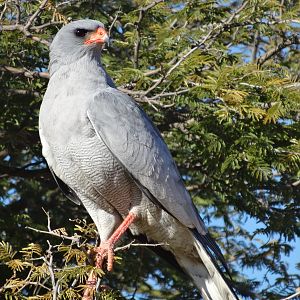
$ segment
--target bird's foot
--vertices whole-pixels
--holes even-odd
[[[129,213],[126,218],[125,218],[121,224],[107,241],[101,242],[100,246],[95,248],[94,251],[96,253],[95,266],[102,269],[103,263],[106,258],[107,258],[107,270],[110,271],[113,269],[114,251],[114,246],[115,244],[124,233],[127,229],[134,221],[136,217],[133,213]]]
[[[102,242],[101,243],[99,247],[94,248],[94,252],[96,253],[95,258],[95,266],[98,268],[102,269],[103,263],[106,258],[107,258],[107,270],[110,271],[111,271],[113,267],[114,253],[114,249],[113,251],[114,246],[114,242],[109,239],[108,241]]]
[[[101,242],[100,246],[94,248],[92,252],[95,256],[95,267],[102,269],[104,260],[107,258],[107,271],[111,271],[113,267],[114,253],[114,245],[127,229],[134,221],[136,217],[133,213],[129,213],[126,217],[121,224],[107,241]],[[96,286],[97,276],[92,270],[86,283],[89,286],[85,289],[84,294],[82,300],[92,300],[94,291]]]

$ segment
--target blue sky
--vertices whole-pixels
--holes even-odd
[[[295,237],[297,238],[293,241],[289,242],[289,243],[294,249],[289,256],[282,254],[282,261],[286,262],[288,266],[289,273],[295,273],[299,274],[299,270],[296,268],[296,264],[300,262],[300,238]],[[263,281],[265,275],[267,274],[267,277],[270,283],[274,283],[276,278],[276,274],[268,273],[266,268],[259,269],[255,268],[242,268],[241,273],[246,275],[250,279],[254,279],[260,281],[262,284],[262,288],[267,288],[267,283]],[[248,216],[243,217],[243,227],[251,233],[260,228],[265,228],[264,224]],[[256,239],[263,241],[261,242],[266,242],[271,238],[263,234],[257,234],[252,242],[254,242],[257,246],[261,246],[259,242],[255,242]],[[224,226],[224,222],[220,219],[212,219],[208,226]],[[239,271],[240,267],[241,266],[237,265],[236,267]],[[276,235],[270,239],[277,239]]]

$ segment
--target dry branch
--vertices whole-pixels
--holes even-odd
[[[285,298],[281,299],[282,300],[289,300],[298,298],[298,297],[300,294],[300,290],[297,291],[297,292]]]
[[[136,35],[137,35],[134,48],[134,54],[133,58],[134,68],[138,68],[139,66],[139,52],[141,43],[141,39],[140,26],[143,19],[147,11],[154,7],[156,5],[164,1],[162,0],[155,0],[155,1],[146,6],[139,9],[139,16],[138,20],[135,24],[136,30]]]
[[[39,78],[37,77],[49,79],[50,76],[48,72],[30,71],[23,68],[18,68],[4,65],[0,65],[0,71],[9,72],[14,75],[22,75],[29,78]]]
[[[257,63],[258,65],[262,65],[263,64],[275,55],[285,48],[289,47],[295,44],[299,45],[300,44],[300,40],[298,36],[296,35],[294,35],[289,38],[283,41],[274,48],[266,52],[264,55],[259,58],[258,57]]]
[[[59,234],[53,231],[54,230],[49,231],[41,230],[28,226],[26,226],[26,229],[29,229],[36,232],[49,235],[56,237],[58,237],[64,240],[69,240],[75,243],[79,243],[80,237],[78,236],[69,236],[61,234]]]

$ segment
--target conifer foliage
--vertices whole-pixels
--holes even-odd
[[[188,279],[151,252],[152,245],[143,247],[129,237],[118,248],[114,273],[107,274],[93,268],[91,250],[99,241],[95,228],[84,209],[65,199],[56,186],[42,157],[38,131],[38,117],[39,107],[48,82],[49,44],[60,27],[72,20],[87,18],[97,19],[104,23],[111,37],[111,42],[103,51],[102,62],[120,89],[134,98],[147,111],[162,133],[178,165],[186,185],[213,235],[219,243],[232,270],[235,287],[243,299],[281,299],[297,292],[300,276],[294,269],[288,268],[286,258],[293,250],[294,241],[299,236],[300,196],[300,113],[299,51],[300,5],[296,0],[178,1],[149,0],[121,1],[67,0],[47,0],[37,1],[3,0],[0,4],[0,99],[1,103],[0,132],[0,298],[9,299],[78,299],[84,290],[88,274],[93,270],[99,278],[94,299],[200,299],[198,293]]]

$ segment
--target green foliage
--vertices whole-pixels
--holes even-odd
[[[60,284],[59,299],[76,299],[82,294],[83,286],[92,266],[87,251],[99,242],[95,230],[83,207],[75,206],[60,194],[42,157],[38,133],[38,113],[41,100],[47,86],[48,42],[61,26],[70,20],[88,17],[101,20],[111,32],[112,43],[103,51],[102,61],[119,88],[135,98],[153,119],[164,137],[178,165],[187,187],[205,219],[219,225],[210,228],[231,266],[236,287],[243,297],[253,299],[279,299],[293,293],[299,282],[299,274],[291,273],[284,258],[292,252],[292,242],[299,236],[300,148],[299,113],[300,109],[299,76],[299,5],[297,1],[268,0],[264,1],[131,1],[6,1],[1,2],[0,77],[0,98],[2,110],[0,116],[0,250],[0,291],[8,299],[51,299],[53,288],[48,264],[52,254],[54,278]],[[101,284],[108,285],[113,290],[101,290],[98,299],[120,299],[119,290],[125,298],[156,299],[198,299],[199,295],[187,279],[150,252],[138,246],[122,252],[122,259],[111,274],[101,274]],[[46,217],[41,217],[42,207],[51,213],[51,222],[54,230],[45,227]],[[259,270],[264,270],[265,280],[261,283],[255,274]],[[254,229],[247,227],[249,218],[258,223]],[[245,275],[249,269],[253,270],[253,276]],[[61,237],[73,237],[73,241]],[[29,25],[31,15],[35,17]],[[68,223],[69,218],[76,220]]]
[[[41,244],[31,243],[24,247],[19,251],[14,251],[12,246],[7,242],[0,242],[0,263],[4,264],[11,274],[1,289],[6,300],[13,296],[17,299],[26,299],[25,295],[31,293],[38,297],[30,297],[30,299],[52,299],[52,296],[59,293],[59,299],[75,299],[80,298],[86,286],[88,275],[92,271],[99,279],[104,275],[103,271],[90,265],[88,251],[85,247],[93,248],[91,244],[79,243],[80,239],[87,241],[91,239],[91,228],[93,228],[93,238],[96,238],[96,232],[93,224],[87,224],[78,220],[76,222],[73,236],[69,236],[64,228],[47,231],[49,236],[55,236],[61,240],[59,243],[47,240],[48,246],[44,249]],[[97,299],[121,299],[117,292],[104,290],[97,293]],[[80,235],[75,233],[80,228]],[[65,240],[72,240],[66,244]]]

